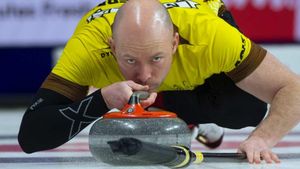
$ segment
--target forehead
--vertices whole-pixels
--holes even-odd
[[[153,55],[156,53],[165,53],[165,51],[168,51],[171,47],[172,49],[172,44],[170,40],[164,37],[160,38],[151,38],[153,37],[145,39],[139,38],[138,38],[131,39],[129,38],[117,41],[116,44],[116,48],[119,54],[125,55],[125,54],[133,56],[140,54],[144,54]]]
[[[116,42],[125,43],[134,43],[137,45],[141,45],[153,42],[160,41],[170,41],[171,38],[172,40],[172,35],[173,33],[168,29],[164,27],[160,26],[150,26],[130,24],[128,23],[120,25],[116,32],[112,33],[115,35],[114,38]]]
[[[168,41],[154,41],[144,42],[142,43],[137,41],[129,42],[131,41],[127,42],[119,43],[118,47],[121,49],[126,50],[142,51],[147,50],[161,50],[163,48],[168,47],[172,44]]]

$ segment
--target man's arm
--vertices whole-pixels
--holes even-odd
[[[22,120],[18,137],[18,141],[24,152],[28,153],[55,148],[65,143],[71,139],[92,122],[100,117],[110,109],[108,108],[115,108],[122,109],[123,107],[128,101],[133,92],[137,90],[148,90],[148,86],[144,86],[137,84],[132,81],[124,81],[115,83],[98,90],[87,96],[85,96],[88,88],[69,81],[56,75],[51,73],[40,88],[35,97],[31,106],[26,111]],[[155,101],[156,93],[152,93],[148,99],[142,101],[141,104],[145,107],[149,106]]]
[[[237,86],[271,105],[268,115],[251,134],[239,147],[239,151],[246,153],[250,163],[258,163],[261,161],[261,157],[268,162],[273,162],[271,161],[279,162],[278,158],[270,149],[279,142],[280,139],[285,135],[296,125],[297,125],[300,119],[300,78],[283,65],[271,54],[267,52],[267,55],[259,66],[248,77],[237,83]]]
[[[83,95],[87,92],[87,87],[81,86],[54,75],[55,74],[50,74],[42,86],[38,91],[31,106],[29,106],[24,115],[21,124],[18,137],[19,144],[26,153],[30,153],[43,150],[53,149],[65,143],[75,136],[88,125],[98,118],[102,116],[102,114],[108,111],[105,103],[102,97],[100,90],[98,90],[88,96]]]

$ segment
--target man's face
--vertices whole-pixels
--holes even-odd
[[[175,52],[178,44],[178,34],[177,34],[173,36],[165,36],[137,37],[138,35],[125,36],[126,38],[118,37],[116,41],[112,40],[111,45],[121,71],[126,80],[132,80],[137,83],[144,85],[148,85],[151,92],[158,88],[166,76],[170,68],[172,61],[172,56]]]

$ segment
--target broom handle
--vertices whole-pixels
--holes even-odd
[[[231,153],[221,152],[217,153],[211,152],[202,152],[202,153],[205,159],[206,158],[234,158],[241,159],[245,159],[247,158],[245,154],[243,153]]]
[[[203,161],[220,161],[231,162],[243,160],[247,157],[243,154],[237,153],[214,153],[206,152],[208,153],[196,152],[192,152],[189,148],[182,146],[178,145],[174,146],[169,146],[146,142],[133,138],[121,138],[120,140],[110,141],[108,143],[111,149],[115,155],[118,155],[123,158],[128,158],[132,160],[136,160],[140,162],[142,161],[146,164],[158,164],[167,166],[173,168],[180,168],[188,166],[192,163],[200,163]]]

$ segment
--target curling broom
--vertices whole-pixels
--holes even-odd
[[[241,153],[212,152],[192,152],[188,147],[178,145],[174,146],[169,146],[146,142],[133,138],[122,138],[118,140],[114,141],[109,141],[108,143],[110,147],[114,154],[122,156],[122,158],[126,158],[138,161],[148,165],[162,165],[167,166],[173,168],[180,168],[189,166],[191,164],[195,164],[203,162],[247,162],[247,158],[245,154]],[[300,153],[281,153],[277,155],[281,159],[300,159]]]

